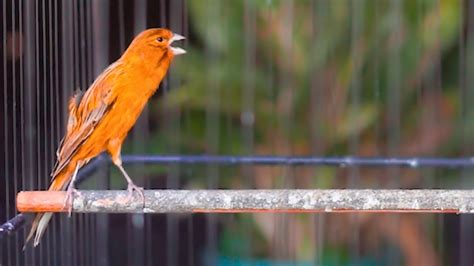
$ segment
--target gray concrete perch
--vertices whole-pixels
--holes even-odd
[[[225,213],[250,212],[431,212],[454,213],[474,213],[474,190],[373,190],[369,189],[355,190],[345,189],[323,190],[278,190],[145,190],[145,202],[142,202],[137,195],[131,201],[127,197],[127,191],[101,191],[83,190],[74,196],[72,211],[84,213],[98,212],[105,213],[176,213],[202,212]],[[68,206],[64,206],[65,192],[39,191],[28,191],[17,194],[17,207],[20,212],[63,212],[68,210]]]

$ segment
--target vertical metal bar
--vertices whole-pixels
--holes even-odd
[[[466,96],[467,91],[466,80],[466,72],[467,68],[466,59],[465,60],[467,54],[466,47],[468,44],[465,36],[472,38],[473,22],[469,15],[474,15],[473,10],[469,8],[472,1],[468,1],[460,0],[460,8],[459,13],[461,14],[460,18],[460,25],[458,34],[459,50],[458,59],[459,57],[459,72],[458,76],[459,96],[460,109],[459,120],[465,122],[467,113],[465,102],[467,97]],[[461,140],[462,144],[461,153],[463,155],[467,154],[466,147],[466,124],[462,122],[460,126],[461,134]],[[463,229],[462,224],[463,217],[460,215],[459,234],[459,240],[457,244],[459,246],[462,242]],[[462,247],[459,247],[459,256],[452,261],[458,261],[458,265],[461,261],[462,255]],[[463,170],[460,174],[462,180],[467,178],[468,170]],[[466,34],[463,32],[466,31]]]
[[[272,100],[269,110],[270,113],[276,113],[276,109],[277,103],[273,99],[277,98],[277,87],[274,80],[276,80],[275,73],[275,63],[276,61],[273,55],[275,54],[275,49],[273,45],[269,45],[269,52],[270,56],[265,67],[267,77],[265,82],[267,89],[266,93],[266,97]],[[273,13],[274,9],[271,2],[267,0],[267,6],[265,12],[265,17],[268,24],[272,23],[274,19]],[[277,118],[270,126],[272,130],[277,130]],[[272,145],[273,149],[270,151],[274,153],[277,152],[277,146],[275,142],[276,141],[272,141],[274,145]],[[275,245],[275,240],[271,238],[271,246],[274,247]],[[274,258],[274,252],[270,252],[270,258]],[[273,221],[277,221],[276,220],[275,216],[272,216]],[[275,230],[272,231],[273,235],[275,234]],[[275,182],[272,183],[275,184]]]
[[[243,85],[241,104],[241,115],[240,119],[242,124],[242,137],[244,145],[244,154],[252,154],[254,149],[254,133],[255,111],[255,96],[256,64],[256,47],[257,33],[256,35],[257,20],[255,6],[255,2],[248,0],[244,0],[244,7],[243,17],[244,23],[244,52],[243,79]],[[244,176],[249,186],[252,181],[250,179],[252,175],[251,168],[245,168],[243,172]]]
[[[473,125],[470,121],[472,112],[474,111],[472,103],[474,100],[474,82],[472,73],[474,73],[474,1],[466,1],[465,4],[466,9],[465,13],[466,37],[462,32],[460,37],[463,42],[464,48],[461,52],[463,56],[459,59],[462,64],[461,73],[461,99],[460,99],[462,114],[462,154],[472,154],[474,139],[472,135]],[[459,246],[459,265],[470,265],[474,260],[474,254],[471,248],[474,241],[474,217],[467,215],[460,215]],[[464,187],[468,186],[473,187],[471,182],[473,171],[470,169],[464,169],[462,172],[460,185]]]
[[[309,99],[310,103],[310,112],[314,115],[310,116],[311,144],[312,153],[316,155],[321,153],[324,139],[320,137],[323,133],[322,126],[324,122],[322,118],[324,110],[324,101],[328,101],[324,97],[323,90],[324,92],[324,79],[323,64],[327,62],[326,56],[326,49],[329,50],[329,46],[326,41],[327,35],[326,28],[331,25],[330,18],[330,4],[327,0],[319,1],[313,0],[311,3],[311,36],[309,41],[312,43],[310,53],[311,58],[310,71],[310,95]],[[312,259],[315,265],[322,265],[322,255],[324,251],[324,237],[325,215],[322,213],[312,215],[313,227],[315,234],[313,245],[314,255]],[[318,53],[323,53],[322,63],[318,64],[316,60]],[[315,169],[315,176],[317,176],[317,169]]]
[[[34,154],[36,154],[35,146],[35,111],[34,102],[36,82],[36,74],[35,67],[36,63],[35,42],[36,37],[35,32],[35,27],[34,27],[36,19],[35,12],[35,1],[27,1],[24,6],[25,12],[25,37],[24,41],[25,45],[25,55],[24,59],[25,69],[25,142],[26,152],[25,165],[26,169],[25,174],[30,177],[24,185],[27,189],[32,189],[35,187],[34,182],[35,170],[34,161]],[[25,252],[25,264],[29,265],[34,262],[34,251],[28,248]]]
[[[89,71],[88,66],[87,36],[86,34],[87,30],[86,25],[86,1],[79,1],[77,4],[78,11],[77,16],[78,26],[78,30],[77,34],[78,38],[77,41],[79,45],[78,48],[79,60],[80,73],[79,82],[81,90],[87,90],[89,84],[87,75]],[[79,221],[80,225],[79,232],[82,237],[82,241],[79,243],[80,247],[81,255],[79,261],[81,265],[86,265],[90,263],[86,262],[90,259],[89,246],[90,241],[89,236],[90,230],[88,220],[89,222],[90,215],[80,215]]]
[[[42,33],[41,36],[41,46],[42,63],[41,74],[43,87],[41,91],[42,95],[41,109],[42,115],[42,122],[40,126],[44,137],[41,141],[43,144],[42,156],[43,160],[39,160],[43,167],[43,170],[40,175],[46,189],[49,185],[48,178],[49,162],[50,154],[49,149],[51,141],[48,123],[49,110],[48,101],[50,96],[51,88],[48,83],[48,66],[49,62],[48,49],[48,40],[47,36],[48,32],[47,23],[49,16],[47,16],[47,1],[43,0],[41,3],[41,25],[40,29]],[[44,253],[46,265],[51,265],[51,251],[52,253],[51,244],[51,225],[49,225],[50,229],[44,235],[42,240],[45,247]]]
[[[12,35],[11,64],[12,77],[11,81],[12,95],[12,143],[13,173],[12,177],[13,179],[13,192],[18,191],[18,181],[20,178],[20,174],[21,169],[18,168],[19,161],[18,150],[18,145],[19,143],[17,125],[23,121],[18,121],[18,107],[17,103],[18,97],[17,74],[17,62],[18,56],[16,52],[18,44],[17,41],[17,37],[22,33],[17,30],[16,16],[17,10],[15,1],[12,1],[11,4],[11,31]],[[19,240],[19,236],[17,233],[14,237],[14,250],[20,250]],[[15,263],[19,265],[19,253],[15,252]],[[18,214],[15,208],[12,214]],[[8,175],[6,178],[10,178]],[[14,202],[14,199],[11,200]]]
[[[57,139],[56,131],[57,127],[57,120],[55,119],[57,115],[56,110],[55,104],[59,96],[56,92],[57,92],[57,87],[55,71],[57,62],[55,59],[54,52],[58,49],[54,41],[53,32],[57,35],[56,20],[54,6],[55,2],[51,0],[48,0],[48,26],[49,30],[48,34],[49,60],[49,88],[48,86],[50,92],[49,97],[49,115],[50,119],[49,130],[49,136],[51,136],[50,151],[50,163],[54,162],[55,148],[55,143]],[[58,231],[57,224],[57,219],[53,219],[50,223],[51,230],[52,234],[52,251],[51,260],[53,265],[58,264],[58,252],[57,235]],[[50,170],[53,164],[49,164],[49,168]]]
[[[79,21],[78,16],[78,5],[81,0],[72,0],[72,13],[70,14],[72,17],[71,37],[72,39],[72,72],[73,90],[83,89],[80,82],[81,73],[80,56],[80,46],[81,42],[78,36],[78,25]],[[84,214],[72,214],[69,221],[71,223],[72,231],[71,241],[72,257],[72,265],[80,266],[80,260],[82,256],[81,243],[82,237],[81,233],[83,232],[81,227],[82,227],[81,219]]]
[[[281,30],[284,37],[281,40],[281,48],[280,57],[286,61],[285,68],[279,67],[279,90],[277,98],[277,104],[278,122],[277,129],[280,135],[278,152],[282,152],[293,155],[294,150],[292,145],[293,123],[295,108],[295,101],[294,74],[293,70],[294,66],[294,28],[295,16],[294,18],[295,5],[295,1],[285,1],[281,3],[282,19],[284,26]],[[290,246],[292,236],[290,233],[290,225],[292,222],[290,215],[284,213],[275,215],[274,239],[275,243],[273,251],[277,258],[288,258],[295,248]],[[291,166],[284,166],[281,175],[283,179],[277,185],[278,189],[279,187],[292,188],[295,184],[291,177],[294,175],[294,168]]]
[[[108,1],[92,1],[92,25],[94,25],[92,34],[93,62],[93,75],[94,77],[98,76],[109,63],[109,12],[110,2]],[[98,214],[96,217],[96,223],[95,225],[97,233],[95,238],[97,250],[96,249],[97,256],[97,260],[95,263],[98,265],[109,265],[109,244],[108,240],[109,236],[109,218],[107,214]],[[108,188],[109,184],[109,179],[110,171],[108,175],[102,175],[106,178],[96,178],[97,187],[104,187]]]
[[[73,32],[72,17],[73,5],[72,1],[61,1],[61,80],[61,86],[62,90],[61,95],[61,102],[65,104],[70,93],[74,88],[73,81],[73,48],[73,38],[72,40]],[[73,265],[72,257],[73,251],[72,247],[73,235],[73,222],[64,215],[60,217],[61,235],[61,241],[63,250],[61,253],[61,260],[63,265]],[[60,108],[62,115],[60,116],[61,124],[65,126],[67,117],[66,117],[64,108]]]
[[[360,47],[360,43],[363,38],[364,26],[364,16],[365,0],[359,1],[351,1],[351,18],[350,22],[351,28],[351,46],[350,44],[351,52],[351,73],[350,96],[351,96],[349,109],[352,114],[357,114],[361,112],[361,93],[362,81],[360,77],[362,70]],[[357,155],[359,151],[360,136],[359,132],[355,132],[355,134],[352,134],[349,141],[349,146],[350,154]],[[349,172],[350,177],[348,187],[351,188],[356,188],[360,180],[360,172],[358,168],[352,168]]]
[[[178,215],[174,214],[167,214],[166,217],[167,231],[166,229],[167,237],[167,254],[166,256],[168,265],[177,265],[181,264],[179,253],[179,242],[180,236]],[[181,116],[181,111],[179,107],[166,108],[166,129],[173,138],[170,141],[168,149],[170,153],[176,154],[180,154],[181,128],[180,120]],[[169,27],[172,31],[180,34],[184,34],[182,31],[183,27],[182,22],[182,16],[183,0],[171,1],[169,8]],[[166,188],[178,189],[180,181],[180,165],[175,164],[170,166],[166,181]],[[175,74],[173,66],[169,71],[169,87],[173,89],[178,89],[181,83],[180,78]],[[166,97],[163,102],[166,106]]]
[[[256,86],[257,42],[258,38],[257,33],[257,17],[256,2],[249,0],[245,0],[243,4],[244,6],[243,16],[244,24],[244,62],[242,66],[243,80],[243,86],[241,100],[241,106],[240,119],[242,127],[241,130],[241,135],[243,146],[243,154],[253,154],[255,138],[254,132],[256,111],[255,108],[255,92]],[[255,182],[252,176],[254,175],[253,166],[243,166],[241,170],[244,179],[243,184],[246,188],[251,188],[255,187]],[[242,248],[244,252],[241,257],[250,257],[254,248],[252,244],[253,236],[249,229],[244,236],[248,244]],[[250,219],[240,219],[242,226],[247,226],[251,227]],[[251,214],[241,214],[238,216],[251,216]],[[229,30],[229,25],[226,25]]]
[[[83,90],[81,82],[81,65],[82,61],[81,54],[81,49],[82,41],[79,34],[80,15],[78,12],[81,0],[72,0],[72,38],[73,48],[72,52],[73,56],[73,62],[72,64],[73,72],[72,76],[73,80],[73,89],[76,90],[80,89]],[[82,248],[83,238],[83,223],[82,223],[84,214],[74,214],[70,216],[70,221],[72,225],[73,233],[71,239],[71,244],[73,252],[72,255],[72,261],[73,265],[81,266],[83,264],[82,259],[84,257]]]
[[[124,0],[118,0],[118,4],[117,2],[118,8],[118,13],[119,27],[118,32],[119,30],[119,44],[120,50],[123,54],[123,50],[124,52],[126,47],[125,38],[125,24],[124,5]]]
[[[3,103],[3,119],[5,124],[4,129],[4,150],[5,154],[10,154],[9,141],[9,134],[8,129],[9,125],[8,94],[8,80],[7,49],[8,44],[7,39],[7,6],[6,1],[3,1],[3,12],[2,16],[3,30],[3,53],[4,57],[3,64],[3,92],[4,96]],[[3,173],[5,177],[5,217],[10,217],[10,164],[10,160],[9,156],[4,156],[4,162],[5,168]],[[6,247],[7,251],[7,260],[8,264],[12,264],[10,253],[11,247],[11,243],[10,239],[7,239]]]
[[[94,69],[93,73],[94,77],[98,76],[105,68],[109,63],[109,1],[94,1],[92,7],[92,23],[94,26],[94,30],[92,36],[93,40],[94,62]]]
[[[442,56],[441,23],[441,19],[443,14],[440,1],[436,0],[434,7],[436,13],[437,13],[435,25],[434,29],[436,37],[435,44],[435,71],[433,71],[433,75],[430,81],[430,86],[434,92],[435,90],[434,96],[437,100],[433,103],[437,105],[442,104],[443,92],[443,79],[442,75],[443,71]],[[428,225],[436,228],[435,238],[432,245],[437,252],[438,258],[443,258],[444,252],[443,241],[443,228],[439,226],[443,224],[444,217],[441,215],[438,216],[430,220]],[[422,130],[422,135],[429,135],[432,128],[437,128],[439,120],[442,116],[441,111],[437,108],[424,108],[428,112],[429,118],[427,122],[426,130]],[[435,188],[440,186],[435,178],[436,173],[436,169],[422,169],[420,172],[423,177],[423,188]],[[432,155],[436,157],[436,154]],[[429,221],[425,221],[426,224]]]
[[[361,111],[361,95],[362,79],[361,81],[362,60],[360,51],[359,51],[362,39],[364,38],[363,34],[364,16],[365,0],[354,2],[356,1],[351,2],[351,59],[351,75],[350,94],[351,96],[349,109],[351,114],[359,114]],[[360,238],[359,215],[355,214],[350,216],[351,224],[352,224],[351,243],[351,260],[356,261],[360,261]],[[350,154],[358,156],[360,144],[360,136],[359,132],[356,132],[350,136],[349,145]],[[360,179],[360,168],[351,168],[349,171],[349,181],[348,188],[355,188],[359,187]]]
[[[388,68],[387,79],[387,93],[388,97],[387,108],[388,119],[387,124],[387,152],[389,156],[395,156],[399,155],[400,151],[401,113],[401,92],[402,90],[400,81],[401,79],[401,63],[400,56],[401,46],[399,41],[401,37],[402,31],[401,18],[402,20],[402,2],[395,0],[391,0],[390,5],[390,16],[393,22],[394,33],[394,37],[396,41],[388,52],[388,60],[391,62]],[[391,178],[391,182],[389,184],[389,188],[398,188],[400,184],[397,178],[400,173],[399,167],[392,167],[388,169],[388,174]],[[398,253],[394,249],[389,249],[389,258],[397,265],[401,263]],[[400,225],[400,217],[394,215],[392,218],[394,223],[399,227]]]
[[[2,22],[1,32],[2,40],[2,48],[0,52],[0,58],[2,59],[1,66],[1,79],[2,97],[2,102],[3,106],[1,109],[2,113],[1,122],[0,128],[2,132],[0,132],[2,137],[1,142],[1,148],[3,154],[7,154],[7,150],[5,148],[6,144],[8,143],[6,137],[6,131],[8,124],[6,118],[7,118],[5,110],[7,98],[6,96],[7,92],[6,88],[7,74],[6,68],[7,56],[7,45],[6,22],[6,0],[3,0],[1,4]],[[1,247],[1,251],[0,264],[8,263],[8,254],[9,250],[6,244],[7,240],[2,242]],[[7,165],[6,160],[7,156],[1,157],[2,159],[1,165],[2,174],[6,174]],[[5,190],[5,195],[7,188],[7,178],[2,179],[2,184]],[[8,213],[5,206],[5,208],[4,213],[0,215],[5,219],[8,219]],[[5,204],[6,206],[6,197],[5,199]]]
[[[219,111],[221,94],[219,81],[210,73],[206,73],[207,85],[206,97],[207,105],[205,112],[205,135],[206,141],[209,145],[206,153],[211,154],[216,154],[218,149],[220,136],[220,124],[218,112]],[[216,265],[218,253],[217,250],[217,216],[213,214],[206,214],[206,256],[208,259],[207,263],[210,265]],[[207,28],[209,31],[209,36],[219,36],[219,13],[221,10],[221,2],[217,0],[208,0],[206,5],[207,19]],[[219,168],[215,165],[208,164],[206,169],[208,177],[207,182],[207,189],[217,188],[218,184]],[[209,43],[206,43],[205,51],[206,63],[209,67],[219,63],[218,53],[212,47]]]
[[[92,83],[94,79],[93,70],[94,72],[93,53],[93,40],[92,33],[93,35],[92,14],[92,1],[87,1],[85,4],[85,20],[86,34],[85,38],[86,42],[87,60],[87,72],[86,74],[87,78],[87,82],[86,86]],[[96,223],[97,225],[96,215],[90,215],[87,222],[90,229],[89,234],[88,241],[88,245],[90,254],[88,264],[93,265],[97,263],[97,241],[95,241],[97,234],[97,230]]]
[[[20,100],[19,108],[20,116],[20,134],[21,144],[20,148],[21,160],[20,164],[21,174],[21,189],[24,189],[26,185],[26,180],[25,178],[27,170],[26,169],[26,164],[27,156],[25,152],[25,144],[26,140],[25,131],[25,125],[26,121],[25,116],[25,102],[24,79],[24,48],[25,34],[23,24],[23,16],[24,10],[23,1],[19,1],[19,32],[21,35],[20,43],[18,44],[20,53],[19,58],[19,62],[20,80],[19,78],[20,94],[19,96]],[[19,263],[25,264],[26,257],[26,253],[23,253]],[[25,239],[24,234],[19,234],[20,239]]]
[[[373,90],[373,96],[372,100],[376,106],[383,106],[381,103],[381,85],[380,81],[381,79],[380,62],[381,52],[382,48],[380,47],[381,41],[379,36],[380,26],[384,17],[381,9],[382,3],[376,0],[369,2],[374,5],[374,14],[373,19],[372,28],[374,43],[373,50],[374,56],[373,58],[372,69],[371,69],[373,78],[372,82]],[[384,141],[381,141],[381,123],[377,122],[374,126],[374,154],[379,157],[381,153],[381,148],[379,143]],[[378,237],[374,237],[370,239],[375,245],[380,246],[380,241]],[[377,188],[380,186],[380,181],[376,180],[374,183],[374,187]],[[381,256],[380,252],[378,249],[375,254],[376,258],[377,257]]]
[[[389,100],[387,104],[388,122],[388,155],[395,156],[399,154],[401,120],[400,113],[401,95],[400,97],[401,86],[400,82],[401,76],[400,45],[398,40],[389,51],[389,59],[391,63],[387,74],[388,82],[388,94]],[[393,18],[394,24],[393,24],[395,31],[394,33],[397,40],[401,38],[401,3],[397,0],[392,0],[390,7],[391,12],[390,16]],[[397,168],[389,168],[390,176],[397,177],[399,172],[398,166]],[[392,186],[398,186],[399,184],[393,182]],[[397,180],[395,177],[391,180]]]
[[[145,237],[144,222],[144,214],[127,214],[128,234],[128,265],[145,265],[145,248],[144,241]],[[143,152],[146,148],[145,144],[149,139],[149,110],[147,105],[142,112],[132,131],[132,150],[135,152]],[[136,0],[134,3],[134,9],[133,34],[136,36],[147,28],[147,0]],[[133,167],[132,172],[132,176],[138,176],[139,172],[141,177],[145,171],[145,168],[143,164],[138,165]],[[135,179],[134,182],[138,182],[140,184],[145,181],[143,179],[139,180]],[[125,36],[125,32],[121,32],[119,36]]]
[[[36,63],[35,69],[36,73],[36,84],[35,91],[36,89],[35,100],[35,112],[36,116],[35,125],[37,135],[35,135],[36,151],[36,158],[43,158],[41,153],[42,149],[40,140],[45,137],[40,134],[42,133],[41,126],[41,112],[40,108],[41,104],[41,78],[42,74],[40,71],[40,65],[42,58],[38,55],[40,55],[40,18],[40,9],[39,4],[40,3],[36,2],[35,9],[35,19],[36,17],[35,26],[35,54],[37,58]],[[39,258],[40,264],[41,266],[44,258],[43,253],[44,255],[44,246],[40,245],[39,248],[34,250],[39,253]],[[42,169],[41,160],[36,160],[36,173],[42,173]],[[41,175],[36,175],[37,184],[37,188],[42,187],[42,182]]]
[[[176,265],[176,255],[175,253],[177,242],[174,237],[177,231],[175,222],[176,224],[175,218],[173,214],[165,214],[166,224],[166,233],[165,242],[166,247],[165,254],[166,254],[165,259],[166,265]],[[169,3],[171,2],[160,0],[160,27],[169,27],[168,20],[172,15],[167,12]],[[167,75],[163,81],[161,86],[163,90],[163,105],[166,106],[168,95],[169,89],[171,85],[169,75]],[[174,185],[173,179],[176,177],[172,174],[173,166],[167,168],[166,181],[166,187],[168,188]],[[170,131],[170,125],[169,112],[168,108],[164,107],[161,111],[165,114],[164,129],[163,131],[168,132]],[[166,143],[165,148],[167,151],[171,151],[169,143]]]
[[[193,218],[196,216],[190,215],[187,218],[187,251],[188,249],[186,265],[193,266],[195,257],[194,256],[194,227]],[[188,5],[187,0],[183,0],[182,8],[183,12],[182,19],[182,34],[187,37],[184,43],[185,48],[189,40],[188,9]],[[186,123],[186,118],[189,117],[185,110],[185,112],[183,115],[183,123]]]

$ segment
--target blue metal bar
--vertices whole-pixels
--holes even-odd
[[[25,225],[26,219],[24,214],[19,214],[17,215],[0,226],[0,239],[2,239],[7,236],[21,228],[21,227]]]
[[[123,163],[129,164],[138,163],[161,164],[209,164],[232,165],[246,164],[275,165],[305,165],[307,166],[314,165],[345,167],[353,167],[357,166],[362,167],[407,167],[411,168],[428,167],[456,168],[469,167],[474,167],[474,157],[452,158],[418,157],[354,157],[350,156],[338,157],[304,157],[282,156],[230,156],[226,155],[222,156],[198,155],[138,155],[125,155],[122,157]]]

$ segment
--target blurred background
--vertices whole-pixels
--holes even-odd
[[[123,154],[170,154],[336,156],[404,156],[457,157],[471,156],[474,148],[474,2],[465,0],[315,0],[311,1],[243,0],[148,0],[62,0],[0,0],[0,45],[0,223],[16,215],[13,199],[19,190],[46,189],[59,141],[65,129],[67,99],[78,89],[85,90],[106,66],[117,59],[136,35],[148,27],[166,27],[188,38],[181,46],[189,53],[175,59],[169,73],[128,138]],[[21,250],[29,226],[0,242],[0,265],[473,265],[474,221],[473,216],[450,214],[372,214],[195,214],[191,215],[91,214],[56,215],[38,248]],[[279,166],[155,165],[134,164],[125,166],[136,182],[148,188],[202,189],[217,188],[418,188],[472,189],[474,185],[471,169],[306,167]],[[122,176],[114,167],[103,166],[79,185],[80,189],[124,189],[126,185]]]

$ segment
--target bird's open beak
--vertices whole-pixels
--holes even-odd
[[[178,47],[172,47],[171,44],[175,41],[183,40],[186,38],[178,34],[174,33],[172,37],[169,42],[169,46],[172,51],[174,55],[179,55],[184,54],[187,52],[183,49]]]

